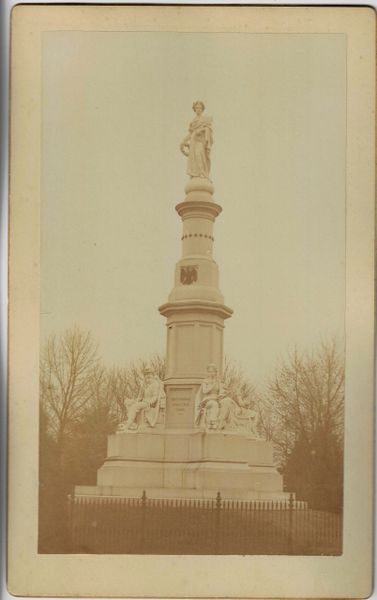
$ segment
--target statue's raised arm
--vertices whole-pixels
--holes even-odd
[[[197,116],[189,123],[189,132],[183,140],[180,146],[181,151],[187,158],[187,174],[191,177],[199,177],[209,179],[210,167],[210,153],[213,142],[212,123],[212,118],[203,116],[205,107],[202,101],[196,101],[193,105],[193,109]]]

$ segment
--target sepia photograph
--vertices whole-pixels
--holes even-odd
[[[39,551],[214,554],[341,554],[343,465],[345,225],[345,101],[346,47],[344,35],[279,35],[52,32],[44,35],[42,61],[41,326]]]
[[[33,481],[36,559],[114,560],[164,557],[240,560],[348,559],[345,531],[349,472],[361,474],[352,467],[352,411],[363,399],[348,382],[363,371],[357,356],[370,366],[373,360],[373,226],[353,238],[349,164],[353,122],[350,65],[354,59],[348,14],[321,10],[324,26],[307,24],[308,9],[284,16],[256,9],[245,16],[239,8],[231,13],[239,25],[226,26],[226,14],[214,7],[143,7],[73,8],[44,7],[37,10],[37,22],[47,23],[38,33],[38,114],[37,203],[30,209],[34,281],[29,289],[33,312],[33,364],[30,368],[35,430]],[[14,11],[14,43],[24,57],[26,36],[16,37],[34,8],[20,6]],[[352,294],[364,290],[366,307],[354,338],[350,333]],[[368,61],[373,53],[373,12],[362,8],[357,36],[369,32]],[[370,148],[365,153],[370,187],[365,192],[366,222],[373,213],[373,157]],[[367,258],[365,280],[349,261],[359,242]],[[366,415],[373,407],[371,366],[364,395]],[[17,261],[16,232],[20,222],[16,204],[10,233]],[[16,113],[21,96],[13,96],[13,136],[21,122]],[[21,321],[12,321],[9,334],[19,341]],[[373,93],[368,91],[359,103],[373,111]],[[369,444],[365,469],[372,458],[372,430],[364,429]],[[19,266],[11,279],[17,309]],[[372,478],[369,472],[364,500],[372,503]],[[49,587],[48,594],[69,595],[63,587]],[[15,51],[13,69],[20,76],[21,64]],[[369,347],[356,353],[358,335]],[[252,597],[235,589],[228,596]],[[13,158],[14,178],[19,164]],[[219,594],[216,585],[207,595]],[[284,585],[274,595],[283,597]],[[355,314],[363,310],[358,300]]]

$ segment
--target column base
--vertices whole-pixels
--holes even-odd
[[[135,497],[140,496],[145,489],[149,498],[214,498],[219,491],[224,499],[285,501],[290,494],[283,492],[282,478],[273,464],[272,443],[256,439],[249,434],[226,432],[204,432],[192,429],[184,431],[171,429],[162,431],[153,430],[134,433],[130,432],[111,435],[108,439],[108,456],[97,475],[97,486],[76,486],[75,495],[89,495]]]

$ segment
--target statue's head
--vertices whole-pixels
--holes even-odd
[[[194,111],[197,115],[199,115],[205,110],[205,106],[203,102],[198,100],[193,103],[192,107]]]
[[[217,375],[218,371],[217,367],[214,363],[210,363],[207,367],[207,373],[210,378],[215,378]]]
[[[148,381],[153,377],[153,372],[151,368],[147,367],[145,367],[143,371],[144,378]]]

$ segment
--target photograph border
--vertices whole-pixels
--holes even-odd
[[[369,8],[195,7],[173,6],[103,7],[24,6],[15,7],[13,13],[11,130],[10,284],[9,359],[9,555],[9,588],[12,593],[28,595],[68,595],[182,597],[362,597],[370,594],[372,559],[374,313],[374,82],[375,12]],[[110,31],[140,27],[140,22],[159,31],[178,26],[185,30],[198,26],[198,10],[206,25],[241,31],[278,33],[284,27],[291,33],[298,27],[306,33],[315,26],[331,32],[346,31],[348,38],[347,110],[348,135],[347,158],[347,297],[345,522],[344,553],[342,557],[244,557],[78,556],[36,555],[36,528],[38,493],[37,445],[38,437],[38,354],[29,350],[39,346],[39,202],[40,180],[40,32],[47,29],[93,28],[104,22]],[[175,569],[174,576],[160,576],[166,568]],[[369,399],[360,412],[359,397]],[[132,577],[125,578],[125,567],[132,570]],[[334,572],[334,560],[338,561],[339,577]],[[235,575],[230,582],[225,565]],[[142,576],[146,569],[150,576],[147,582]],[[312,576],[320,571],[321,582]]]

